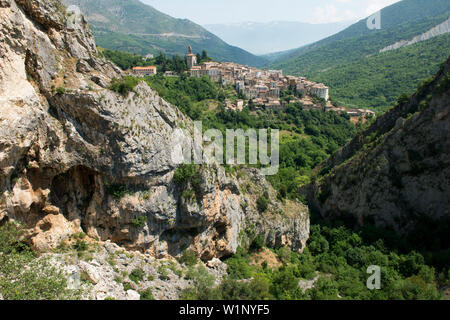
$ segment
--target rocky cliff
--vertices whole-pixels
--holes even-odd
[[[199,202],[191,203],[182,196],[184,191],[172,180],[177,166],[171,159],[172,133],[179,126],[188,126],[191,121],[174,106],[167,103],[142,81],[127,97],[107,89],[111,79],[122,76],[119,69],[99,56],[89,27],[83,16],[66,10],[60,2],[55,0],[0,0],[0,221],[15,220],[24,223],[28,229],[30,242],[39,250],[53,249],[74,233],[84,231],[90,238],[102,241],[110,240],[128,249],[141,251],[157,257],[177,256],[186,248],[192,249],[204,260],[231,255],[243,241],[251,241],[249,234],[261,234],[269,245],[278,246],[285,245],[300,251],[305,245],[309,232],[308,209],[298,203],[281,204],[272,199],[267,212],[259,213],[255,200],[266,191],[275,200],[275,192],[256,170],[244,170],[239,177],[228,174],[219,165],[205,165],[200,168]]]
[[[403,47],[412,45],[438,36],[446,33],[450,32],[450,17],[449,19],[427,31],[417,36],[410,40],[404,40],[397,42],[382,49],[378,52],[384,52],[398,49]]]
[[[450,73],[450,59],[445,62],[436,76],[422,84],[416,93],[409,97],[400,98],[398,105],[379,118],[365,131],[361,133],[319,167],[319,180],[301,190],[308,195],[311,205],[327,219],[341,219],[357,226],[362,226],[369,222],[381,227],[391,227],[401,234],[406,234],[413,230],[423,218],[435,220],[449,217],[450,209],[450,166]]]

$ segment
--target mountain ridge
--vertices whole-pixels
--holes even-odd
[[[177,19],[161,12],[152,7],[137,0],[63,0],[64,5],[77,5],[86,16],[91,25],[98,45],[109,49],[141,54],[158,54],[160,51],[169,55],[177,55],[184,56],[190,44],[195,52],[201,52],[205,50],[215,59],[219,61],[229,61],[258,66],[267,62],[264,58],[258,57],[240,48],[228,44],[202,27],[187,19]]]
[[[369,30],[366,25],[367,18],[361,20],[342,31],[332,36],[309,45],[307,45],[292,51],[289,55],[281,57],[283,61],[274,61],[278,65],[285,65],[289,61],[293,62],[295,58],[300,59],[304,55],[311,51],[317,51],[321,48],[334,43],[346,44],[345,40],[354,39],[360,40],[375,39],[379,42],[387,43],[389,45],[396,41],[389,42],[389,38],[403,40],[405,36],[411,35],[415,36],[420,33],[428,31],[431,28],[443,22],[449,17],[450,5],[446,0],[430,0],[425,3],[419,0],[403,0],[381,10],[382,30]],[[387,38],[377,40],[377,34]],[[409,22],[414,26],[407,26]]]
[[[380,53],[392,50],[395,50],[399,48],[407,46],[412,45],[419,42],[425,41],[434,37],[450,32],[450,18],[444,22],[434,27],[426,32],[414,37],[413,39],[409,40],[404,40],[395,43],[380,50]]]
[[[364,19],[335,35],[286,54],[280,53],[277,60],[269,64],[269,68],[282,69],[285,73],[307,77],[314,81],[322,82],[331,87],[330,96],[338,104],[348,107],[356,107],[371,108],[376,111],[385,112],[389,107],[402,92],[411,92],[420,81],[434,74],[445,55],[450,48],[450,42],[446,40],[445,34],[404,48],[398,53],[394,51],[380,52],[389,46],[420,36],[437,28],[450,18],[450,2],[439,0],[423,2],[416,0],[404,0],[381,10],[382,30],[369,30]],[[407,81],[401,81],[405,74],[409,74]],[[423,48],[424,54],[417,52],[418,48]],[[400,62],[403,67],[398,69],[396,62]],[[424,48],[423,43],[430,45]],[[424,17],[425,12],[430,15]],[[392,87],[389,83],[396,83]]]

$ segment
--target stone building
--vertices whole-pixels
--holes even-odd
[[[188,48],[188,53],[186,57],[186,60],[188,69],[190,69],[195,66],[197,65],[197,56],[192,53],[192,48],[190,45]]]
[[[323,84],[314,84],[310,89],[310,93],[311,95],[315,95],[327,101],[329,100],[329,88]]]
[[[138,76],[150,76],[155,75],[157,74],[157,70],[156,66],[150,66],[148,67],[133,67],[132,70],[133,74],[137,75]]]

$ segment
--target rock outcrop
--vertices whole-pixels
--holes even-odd
[[[381,227],[390,227],[400,234],[411,233],[423,218],[438,221],[443,218],[448,218],[450,213],[450,132],[450,58],[434,78],[426,82],[409,99],[403,99],[398,106],[377,119],[366,131],[361,133],[318,168],[322,175],[318,181],[304,188],[303,192],[309,195],[310,204],[327,219],[341,219],[359,227],[371,222]]]
[[[397,42],[382,49],[378,52],[384,52],[398,49],[404,47],[412,45],[438,36],[450,32],[450,18],[424,33],[417,36],[410,40],[404,40]]]
[[[124,300],[140,300],[144,291],[149,291],[154,299],[161,300],[178,300],[184,290],[192,286],[192,282],[187,275],[189,269],[186,265],[178,263],[175,259],[156,259],[149,254],[129,253],[110,241],[100,243],[94,242],[90,244],[90,250],[83,253],[70,251],[55,253],[47,253],[42,256],[48,258],[53,265],[57,266],[67,276],[69,289],[81,291],[81,299],[92,300],[103,300],[107,299]],[[199,262],[195,268],[203,268],[214,277],[219,283],[226,274],[226,264],[220,261],[212,260],[206,264]]]
[[[201,167],[200,202],[191,203],[183,197],[183,190],[172,180],[177,166],[171,159],[172,141],[171,136],[176,128],[189,126],[191,121],[176,108],[159,97],[145,82],[141,82],[132,92],[123,97],[107,88],[112,78],[121,78],[121,71],[98,54],[92,34],[83,16],[75,12],[68,12],[57,0],[1,0],[0,5],[0,221],[15,220],[23,222],[27,226],[31,243],[39,250],[53,249],[75,232],[84,231],[92,238],[102,241],[110,240],[128,249],[143,251],[156,257],[177,256],[186,248],[193,249],[204,261],[231,255],[243,241],[251,241],[245,231],[251,229],[254,234],[262,234],[270,246],[286,245],[295,250],[302,250],[309,236],[309,217],[307,208],[299,203],[281,204],[272,199],[267,212],[259,213],[255,200],[266,190],[274,200],[275,192],[255,170],[246,170],[240,179],[228,174],[219,165],[205,165]],[[243,185],[257,181],[246,195],[242,191]]]

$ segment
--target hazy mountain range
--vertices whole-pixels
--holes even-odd
[[[242,48],[248,51],[259,55],[287,50],[309,44],[332,35],[344,29],[353,23],[352,21],[324,24],[314,24],[299,22],[279,21],[267,22],[269,23],[252,22],[248,22],[229,24],[214,24],[204,25],[205,28],[219,37],[228,43]]]

